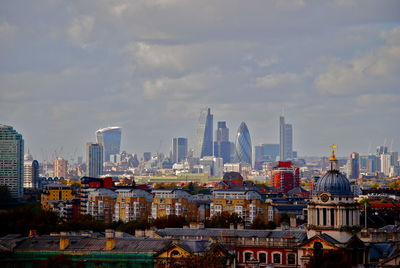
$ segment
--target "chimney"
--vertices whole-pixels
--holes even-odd
[[[244,228],[244,224],[242,223],[238,223],[237,228],[239,230],[243,230]]]
[[[234,230],[235,228],[233,223],[230,223],[230,230]]]
[[[198,229],[204,229],[205,227],[204,223],[203,222],[199,222],[198,225]]]
[[[68,233],[69,232],[61,232],[60,235],[61,235],[60,238],[60,250],[65,250],[70,244],[70,239],[67,237]]]
[[[37,230],[31,230],[33,229],[29,230],[29,237],[36,236],[37,234]]]
[[[297,226],[296,217],[294,216],[290,216],[290,227],[296,227]]]
[[[106,231],[106,250],[113,250],[115,247],[116,242],[115,237],[114,230],[108,229]]]

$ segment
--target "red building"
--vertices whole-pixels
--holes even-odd
[[[282,192],[287,192],[291,190],[296,187],[299,187],[299,168],[292,166],[292,162],[290,161],[279,161],[277,166],[274,167],[271,171],[271,186],[277,189]]]

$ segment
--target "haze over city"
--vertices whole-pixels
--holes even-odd
[[[122,126],[122,149],[130,152],[157,151],[162,140],[160,151],[168,153],[173,137],[188,137],[192,149],[200,108],[211,107],[215,122],[225,120],[231,131],[231,141],[242,120],[248,125],[253,145],[279,142],[279,117],[284,107],[286,120],[293,125],[293,148],[301,155],[327,155],[329,144],[339,144],[338,155],[347,155],[353,151],[368,153],[385,142],[395,151],[400,151],[399,125],[400,99],[399,79],[400,67],[400,1],[394,1],[233,1],[208,1],[149,0],[145,1],[1,1],[0,10],[0,121],[13,127],[23,134],[25,145],[37,159],[47,158],[46,154],[62,148],[65,158],[76,150],[83,157],[86,142],[95,140],[95,130],[109,126]]]

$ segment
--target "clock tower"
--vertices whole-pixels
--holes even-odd
[[[308,219],[307,232],[308,238],[324,233],[329,235],[341,243],[345,243],[355,234],[360,230],[360,214],[359,207],[354,200],[349,181],[343,174],[339,172],[338,163],[334,150],[337,146],[332,146],[332,154],[330,158],[330,169],[317,181],[312,199],[308,206]]]

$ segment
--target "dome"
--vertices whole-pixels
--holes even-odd
[[[24,161],[32,161],[33,159],[33,158],[29,152],[28,153],[24,155]]]
[[[315,189],[315,193],[318,194],[324,192],[328,192],[335,196],[353,196],[353,194],[351,190],[350,183],[346,177],[337,170],[330,170],[318,180]]]

